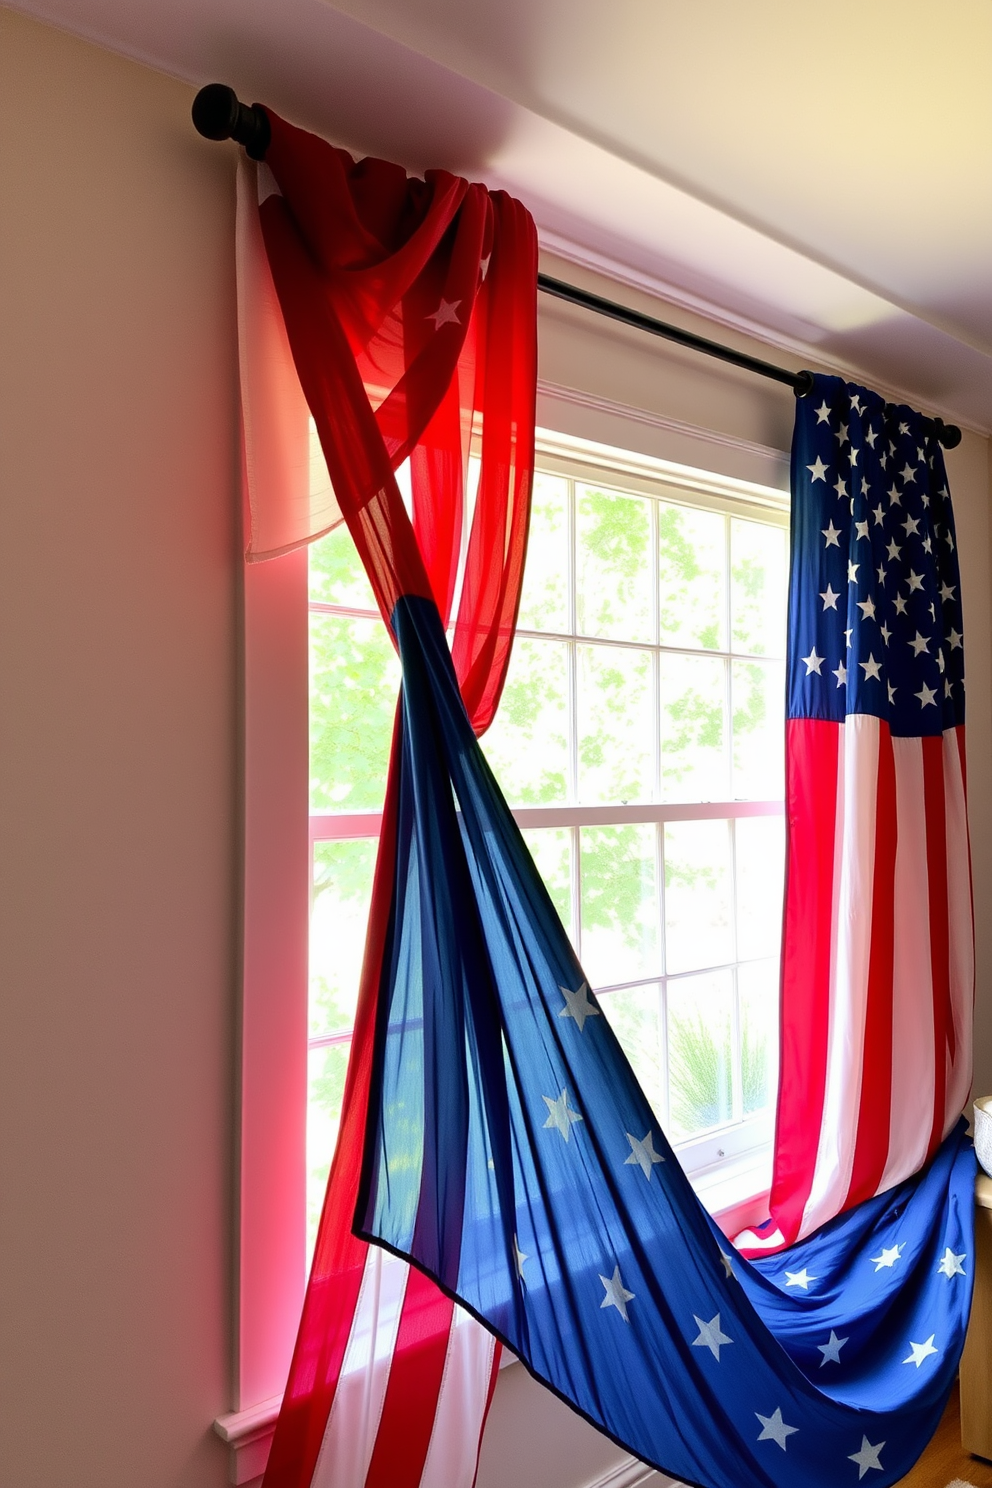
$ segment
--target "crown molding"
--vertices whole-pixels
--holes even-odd
[[[788,353],[806,367],[861,382],[866,381],[890,401],[919,405],[921,394],[884,380],[854,363],[826,355],[821,348],[730,309],[649,272],[635,267],[537,224],[540,248],[557,258],[612,282],[648,295],[663,303],[699,316],[713,324],[749,337],[765,346]],[[992,427],[979,424],[962,416],[957,409],[928,397],[926,411],[983,437],[989,437]],[[900,311],[910,319],[915,319],[908,312]]]

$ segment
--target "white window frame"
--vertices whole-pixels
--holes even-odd
[[[539,430],[536,459],[541,470],[625,494],[639,494],[786,528],[788,520],[787,500],[782,493],[710,473],[684,471],[664,462]],[[750,1117],[740,1117],[721,1127],[677,1144],[680,1160],[709,1206],[724,1214],[767,1190],[774,1114],[767,1110]],[[572,891],[573,917],[581,898],[579,836],[580,827],[632,824],[660,825],[676,821],[725,820],[784,815],[783,800],[766,800],[728,800],[664,804],[651,802],[628,805],[559,805],[516,807],[511,812],[520,828],[560,828],[571,832]],[[374,810],[340,811],[319,810],[309,813],[310,854],[315,843],[378,838],[382,813]],[[580,637],[575,628],[574,573],[568,603],[572,628],[566,634],[517,628],[520,638],[625,646],[659,655],[674,649],[685,655],[685,648],[645,642],[604,641],[602,637]],[[309,601],[309,613],[378,620],[375,610]],[[682,973],[658,973],[619,986],[661,986],[664,992],[669,982],[701,974],[696,969]],[[350,1043],[351,1031],[333,1030],[309,1037],[309,1050]],[[765,660],[759,656],[729,651],[699,651],[690,653],[727,660]],[[577,778],[577,759],[570,761],[574,788]],[[608,996],[614,987],[601,984],[596,992]],[[734,1039],[739,1039],[738,1018],[734,1017]],[[668,1111],[659,1114],[667,1128]],[[573,732],[572,753],[578,748]]]

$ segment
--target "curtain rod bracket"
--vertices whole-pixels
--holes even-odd
[[[203,137],[216,141],[231,138],[243,146],[250,158],[259,161],[263,159],[271,139],[271,127],[264,109],[260,104],[246,105],[241,102],[232,88],[219,82],[202,87],[195,96],[191,110],[194,127]]]
[[[792,387],[796,397],[808,396],[814,385],[814,374],[807,370],[792,372],[666,323],[544,274],[538,274],[538,288],[548,294],[633,327],[664,338]],[[250,158],[261,162],[271,141],[271,127],[264,107],[257,103],[250,106],[241,103],[232,87],[214,82],[200,89],[192,103],[192,120],[195,128],[204,137],[217,141],[232,138],[244,147]],[[949,449],[961,444],[960,428],[936,419],[926,421],[941,444]]]

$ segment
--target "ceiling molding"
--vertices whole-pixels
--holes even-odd
[[[699,316],[708,322],[747,336],[763,346],[786,352],[811,371],[829,373],[860,382],[867,382],[890,401],[916,405],[920,400],[919,393],[891,382],[886,382],[857,364],[824,354],[815,344],[803,341],[678,286],[671,282],[574,241],[537,223],[541,249],[557,258],[593,274],[601,279],[648,295],[660,302]],[[982,437],[992,436],[992,418],[985,424],[964,417],[951,405],[927,398],[927,413],[955,423]],[[929,327],[930,322],[916,321]]]

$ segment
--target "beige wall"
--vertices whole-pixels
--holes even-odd
[[[209,1424],[228,1402],[230,1118],[232,1069],[236,758],[233,331],[231,160],[191,134],[188,87],[0,10],[0,152],[3,156],[0,277],[0,824],[0,1479],[11,1488],[214,1488],[226,1481],[226,1457]]]
[[[191,88],[0,10],[0,304],[0,978],[0,1478],[12,1488],[213,1488],[226,1480],[226,1458],[208,1423],[230,1405],[231,1182],[237,878],[235,430],[231,245],[233,150],[199,142],[187,122]],[[688,459],[666,419],[714,427],[732,466],[740,441],[785,450],[792,422],[790,394],[546,306],[542,308],[542,377],[659,414],[629,427],[633,446]],[[979,933],[979,1084],[992,1090],[992,749],[987,441],[971,436],[950,460],[961,540],[968,639],[971,798]],[[513,1367],[498,1391],[479,1483],[502,1488],[510,1463],[517,1488],[575,1488],[620,1456]],[[565,428],[604,440],[612,427],[610,413],[552,401]]]

